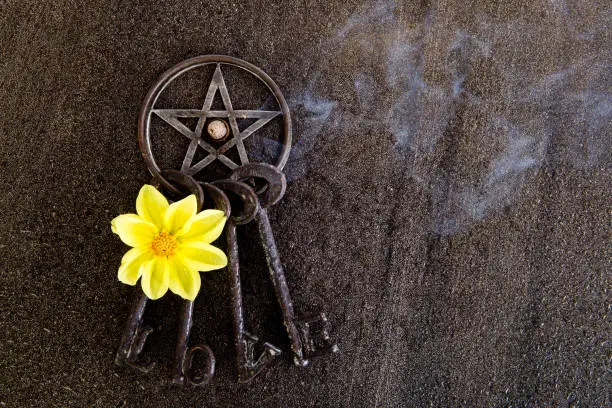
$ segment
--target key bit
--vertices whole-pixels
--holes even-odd
[[[339,351],[338,346],[331,340],[330,333],[331,325],[325,313],[322,312],[317,315],[304,319],[300,320],[297,324],[301,341],[303,346],[305,355],[309,358],[313,358],[328,353],[335,353]]]
[[[202,386],[208,384],[214,376],[216,361],[215,357],[209,346],[201,344],[199,345],[193,346],[188,350],[186,355],[185,378],[188,383],[194,386]],[[195,376],[193,373],[193,359],[196,352],[198,351],[204,354],[206,358],[205,361],[205,366],[204,375],[200,376]]]
[[[255,360],[255,346],[259,341],[258,337],[244,331],[244,350],[245,354],[244,358],[245,364],[241,365],[239,373],[239,383],[245,383],[250,381],[259,374],[273,362],[277,356],[281,354],[281,350],[272,344],[267,342],[263,344],[264,351],[260,353],[259,357]]]
[[[142,292],[136,299],[129,316],[123,333],[121,343],[115,357],[115,364],[120,365],[127,365],[140,371],[146,373],[151,371],[155,364],[141,361],[141,355],[148,336],[152,333],[153,329],[143,325],[144,314],[148,298]]]

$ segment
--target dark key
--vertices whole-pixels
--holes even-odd
[[[205,385],[210,382],[214,374],[216,360],[214,354],[208,345],[202,344],[188,347],[189,338],[193,322],[194,301],[186,301],[183,306],[180,323],[175,355],[173,383],[181,385],[187,384],[197,386]],[[223,191],[213,185],[206,183],[198,183],[190,176],[175,171],[164,174],[166,178],[194,192],[198,200],[198,211],[200,211],[202,206],[205,206],[223,211],[226,217],[230,215],[231,209],[229,200]],[[204,375],[200,376],[193,375],[193,358],[196,351],[205,354]],[[207,194],[203,194],[204,189]]]
[[[216,360],[212,351],[207,345],[201,344],[188,348],[189,338],[193,320],[194,301],[187,301],[184,303],[179,330],[179,335],[176,348],[174,368],[174,375],[172,381],[174,384],[183,385],[188,384],[196,386],[200,386],[208,384],[214,375],[215,365]],[[205,354],[205,362],[204,375],[199,377],[192,375],[193,355],[198,351]]]
[[[260,339],[244,331],[244,318],[240,277],[239,254],[236,226],[250,222],[255,217],[259,210],[259,203],[256,195],[252,188],[241,182],[230,180],[222,180],[212,183],[240,201],[242,207],[240,213],[236,212],[228,219],[226,226],[227,249],[229,261],[230,283],[233,314],[233,323],[235,335],[235,345],[237,357],[238,378],[239,382],[244,383],[250,381],[272,363],[274,358],[280,354],[280,349],[267,342],[263,344],[264,351],[256,359],[254,353],[255,346]]]
[[[309,358],[327,351],[337,352],[338,348],[331,341],[329,335],[329,323],[324,313],[300,322],[296,318],[291,297],[267,212],[266,208],[279,202],[286,189],[286,177],[275,166],[260,163],[245,165],[236,169],[231,173],[230,178],[237,180],[263,179],[266,183],[260,191],[259,199],[261,208],[257,214],[256,219],[261,240],[263,244],[266,259],[278,302],[283,314],[283,320],[290,342],[295,364],[301,366],[307,366]]]

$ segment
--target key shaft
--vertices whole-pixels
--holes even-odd
[[[244,329],[244,314],[240,273],[238,237],[237,236],[237,225],[250,222],[260,210],[256,194],[250,187],[241,182],[233,180],[222,180],[214,184],[242,202],[242,212],[231,215],[226,224],[226,230],[229,282],[231,297],[233,317],[233,326],[235,337],[236,362],[238,373],[238,381],[244,383],[251,380],[265,369],[280,353],[280,349],[269,343],[263,343],[264,350],[256,360],[254,353],[254,347],[259,338],[248,333]]]
[[[185,301],[182,308],[181,319],[180,321],[175,353],[173,383],[183,385],[185,384],[185,377],[187,361],[186,360],[189,339],[193,322],[193,316],[194,302],[190,301]]]
[[[282,265],[274,237],[268,214],[266,209],[262,208],[259,212],[256,218],[259,234],[263,243],[264,251],[270,275],[275,291],[276,297],[282,312],[284,325],[288,335],[295,364],[301,366],[306,366],[309,361],[305,358],[302,344],[296,322],[295,314],[292,301]]]
[[[246,356],[246,346],[244,342],[244,321],[240,275],[236,225],[234,219],[228,219],[226,226],[229,271],[230,277],[230,285],[233,316],[233,327],[235,335],[235,347],[238,359],[237,364],[240,372],[246,363],[244,356]]]

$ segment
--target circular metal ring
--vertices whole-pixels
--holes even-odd
[[[285,193],[286,187],[286,178],[284,174],[274,166],[264,163],[252,163],[240,167],[232,171],[229,179],[241,181],[245,181],[255,177],[267,181],[266,187],[259,196],[259,200],[261,208],[267,208],[279,202]]]
[[[172,186],[174,190],[179,191],[180,194],[193,194],[196,196],[197,204],[197,212],[200,212],[204,203],[205,199],[204,193],[201,185],[192,177],[177,170],[166,169],[161,171],[158,177],[163,186],[164,181]],[[174,184],[179,185],[178,189]]]
[[[221,190],[230,192],[241,200],[242,204],[241,213],[232,215],[233,222],[237,225],[247,224],[255,218],[260,209],[259,201],[256,194],[252,188],[243,182],[226,179],[213,182],[212,184],[220,188]]]
[[[291,147],[292,129],[289,109],[285,99],[276,83],[262,70],[254,65],[238,58],[220,55],[201,55],[181,62],[163,73],[148,92],[141,107],[138,119],[138,137],[140,150],[151,174],[159,179],[163,186],[174,193],[178,193],[172,184],[161,175],[161,170],[154,158],[151,146],[151,138],[150,131],[152,111],[157,100],[160,95],[168,85],[183,74],[193,69],[210,64],[224,64],[234,66],[244,70],[251,74],[264,83],[267,88],[274,96],[281,110],[283,117],[283,137],[280,155],[275,165],[281,171],[288,159]]]
[[[229,217],[231,213],[231,205],[229,199],[225,193],[219,188],[209,183],[203,183],[199,183],[206,192],[208,196],[212,198],[213,204],[213,208],[223,211],[226,217]]]

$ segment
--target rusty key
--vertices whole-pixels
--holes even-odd
[[[239,199],[242,204],[240,213],[236,212],[228,220],[226,226],[230,279],[230,284],[232,295],[233,321],[235,336],[235,345],[237,357],[238,381],[242,383],[248,382],[264,370],[281,352],[279,348],[267,342],[263,344],[264,350],[256,360],[254,353],[255,346],[260,339],[244,330],[244,315],[242,301],[237,233],[237,225],[245,224],[253,220],[259,210],[259,202],[253,189],[244,183],[232,180],[220,180],[213,183],[217,187]]]
[[[187,384],[197,386],[206,385],[213,378],[215,367],[215,357],[210,347],[204,344],[200,344],[189,347],[188,343],[193,322],[194,301],[185,301],[183,305],[174,361],[174,373],[172,381],[174,384],[183,385]],[[197,182],[190,176],[175,170],[168,170],[161,173],[164,178],[173,184],[178,185],[178,189],[186,193],[194,193],[198,202],[197,211],[199,212],[205,205],[223,211],[226,217],[230,215],[231,209],[229,200],[222,190],[210,184]],[[193,358],[196,352],[204,353],[205,358],[204,375],[200,376],[193,375]],[[205,189],[207,194],[203,194]],[[206,199],[207,195],[210,199]]]
[[[256,219],[268,266],[275,290],[278,302],[283,314],[283,319],[291,345],[295,364],[301,366],[306,366],[310,358],[330,352],[338,352],[338,346],[330,340],[330,324],[325,313],[321,313],[301,320],[297,320],[287,284],[267,212],[267,208],[279,202],[284,194],[286,187],[286,178],[276,167],[261,163],[245,165],[234,170],[230,176],[231,179],[242,180],[263,179],[266,183],[260,190],[259,200],[261,208],[257,215]]]
[[[231,173],[230,178],[236,180],[262,179],[267,183],[260,191],[259,199],[261,207],[257,214],[256,219],[260,236],[263,243],[265,255],[279,305],[282,311],[284,323],[290,342],[295,364],[301,366],[306,366],[309,362],[308,358],[321,354],[328,351],[333,352],[339,351],[337,346],[331,342],[329,334],[330,325],[324,313],[301,321],[297,321],[284,272],[266,209],[280,201],[286,189],[286,179],[283,173],[270,164],[259,163],[245,165],[236,169]]]

